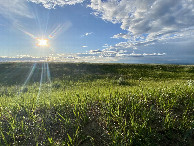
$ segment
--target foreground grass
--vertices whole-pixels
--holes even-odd
[[[20,82],[23,78],[8,79],[17,74],[10,75],[7,80],[1,78],[0,105],[0,144],[3,145],[192,145],[193,141],[193,111],[194,89],[194,66],[156,65],[132,65],[110,64],[50,64],[52,80],[52,85],[45,83],[43,84],[40,92],[38,80],[41,69],[37,67],[35,74],[32,78],[25,91],[18,95],[17,92],[21,87]],[[8,69],[12,68],[21,72],[22,68],[26,70],[30,68],[31,64],[2,64],[0,68],[4,68],[4,71],[0,73],[1,77],[7,75]]]

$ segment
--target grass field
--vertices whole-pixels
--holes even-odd
[[[111,64],[60,63],[0,63],[0,145],[77,145],[88,146],[95,145],[99,146],[108,145],[183,145],[188,146],[194,144],[194,110],[194,66],[164,65],[145,65]]]

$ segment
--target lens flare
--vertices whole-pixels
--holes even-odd
[[[48,45],[48,39],[39,39],[38,37],[37,42],[38,40],[37,46],[43,47],[47,47]]]

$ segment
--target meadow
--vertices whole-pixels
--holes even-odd
[[[0,145],[70,145],[89,146],[93,145],[104,146],[130,145],[134,146],[145,145],[175,145],[188,146],[194,144],[194,110],[194,66],[174,65],[109,64],[70,63],[0,63]]]

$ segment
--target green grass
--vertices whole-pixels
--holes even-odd
[[[192,145],[194,142],[193,124],[194,120],[193,110],[194,104],[194,66],[164,65],[138,65],[114,64],[54,63],[49,64],[53,84],[43,83],[40,94],[38,95],[39,90],[41,69],[41,64],[37,64],[35,71],[23,92],[19,93],[32,65],[31,63],[6,63],[0,65],[0,145],[96,145]]]

